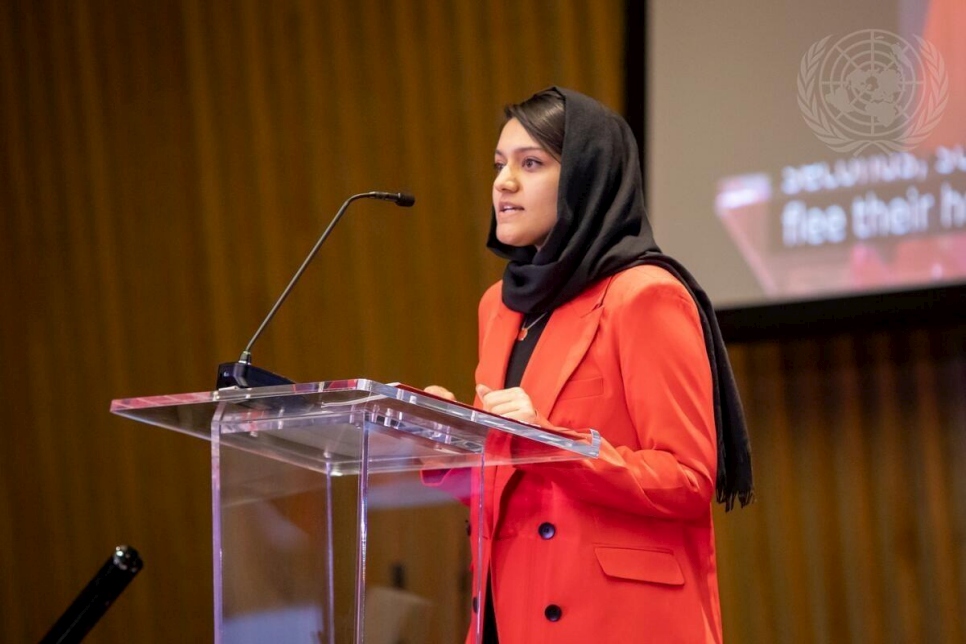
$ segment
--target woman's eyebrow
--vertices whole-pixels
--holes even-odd
[[[526,146],[522,147],[514,148],[510,151],[516,153],[538,151],[545,152],[544,148],[537,146]],[[494,153],[495,155],[506,156],[500,149],[496,149]]]

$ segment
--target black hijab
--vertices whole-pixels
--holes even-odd
[[[743,506],[753,500],[753,481],[749,441],[740,400],[727,353],[710,299],[683,265],[659,251],[644,206],[641,172],[635,138],[624,119],[593,99],[571,90],[553,87],[563,99],[565,123],[556,222],[542,248],[509,246],[497,240],[495,212],[491,212],[491,225],[487,247],[509,261],[503,276],[502,299],[508,308],[528,315],[551,311],[574,297],[593,283],[634,265],[651,264],[665,269],[685,285],[697,304],[712,372],[718,453],[716,497],[729,511],[737,498]]]

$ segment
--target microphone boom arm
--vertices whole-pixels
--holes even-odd
[[[251,351],[252,347],[268,324],[272,319],[317,253],[324,242],[352,202],[359,199],[370,198],[392,201],[401,206],[406,207],[412,206],[415,201],[411,194],[403,193],[377,192],[367,192],[354,195],[347,199],[322,234],[291,280],[240,355],[238,362],[247,365],[251,365]]]

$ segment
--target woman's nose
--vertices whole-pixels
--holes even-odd
[[[497,189],[502,192],[515,191],[518,186],[515,178],[512,172],[506,167],[504,167],[497,176],[495,184]]]

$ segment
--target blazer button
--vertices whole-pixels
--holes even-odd
[[[559,606],[554,604],[551,604],[546,607],[544,612],[546,618],[551,622],[556,622],[560,620],[562,615],[562,610]]]
[[[479,604],[478,597],[474,596],[472,600],[472,609],[474,613],[478,613],[479,608]]]
[[[540,537],[546,540],[554,537],[555,533],[555,525],[549,522],[544,522],[539,525],[538,530]]]

